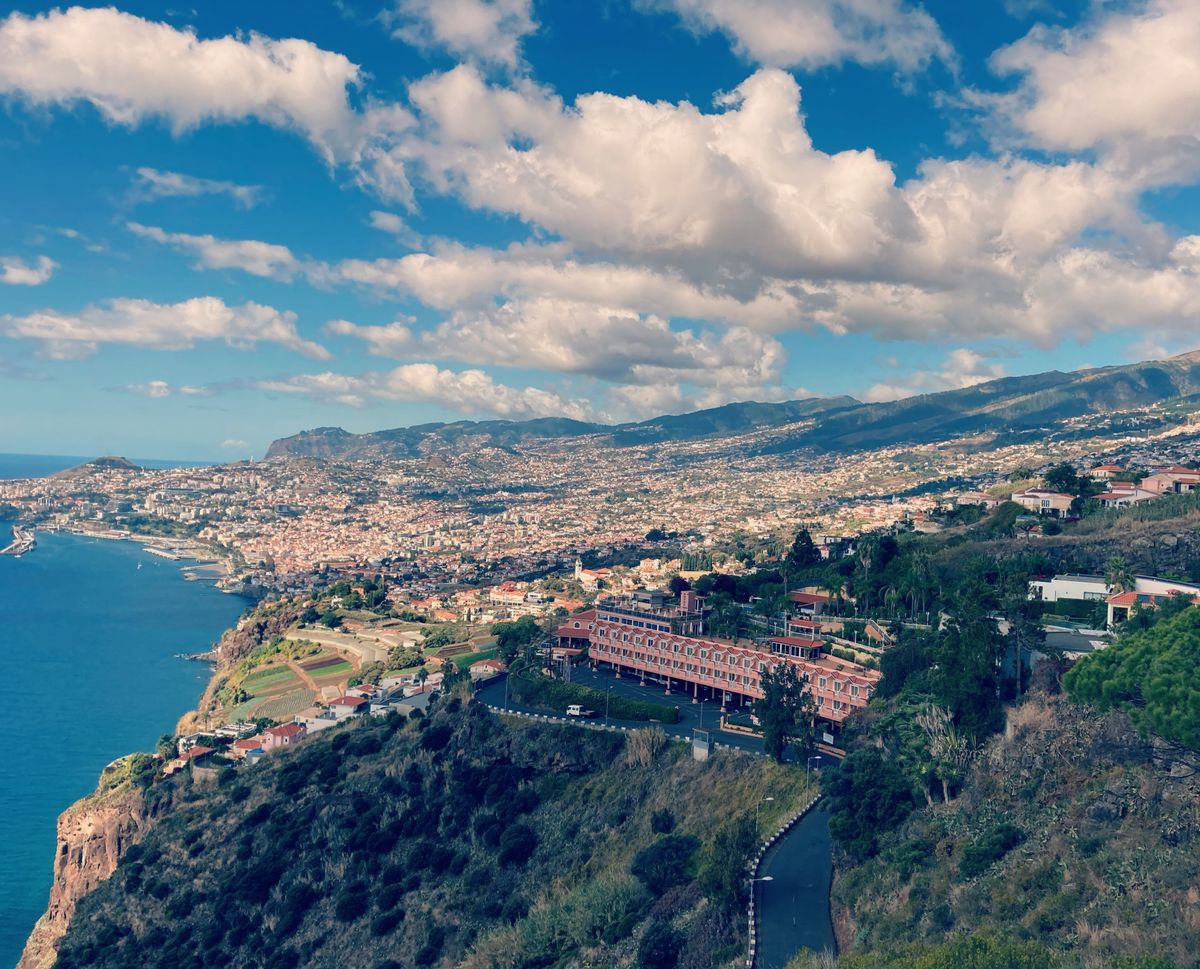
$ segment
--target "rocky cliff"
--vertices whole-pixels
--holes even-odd
[[[66,931],[78,901],[111,875],[124,851],[145,833],[148,822],[141,790],[128,781],[90,795],[70,807],[59,817],[57,829],[57,849],[54,861],[54,875],[47,910],[37,922],[27,942],[17,969],[48,969],[56,960],[58,943]],[[107,783],[102,775],[102,787]]]

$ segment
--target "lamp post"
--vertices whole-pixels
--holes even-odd
[[[609,723],[609,703],[613,687],[610,683],[606,690],[606,696],[604,721],[606,727]]]
[[[760,798],[756,805],[755,822],[756,838],[759,833],[759,814],[762,803],[775,801],[774,796],[765,796]]]
[[[813,760],[819,763],[822,759],[822,755],[812,755],[807,758],[806,765],[806,796],[808,792],[810,784],[810,776],[809,774]]]
[[[700,713],[699,720],[700,728],[703,729],[704,725],[704,707],[707,700],[700,700]]]

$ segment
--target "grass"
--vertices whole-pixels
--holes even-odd
[[[490,648],[454,657],[450,661],[460,670],[466,669],[473,664],[482,660],[496,658],[499,649],[494,648]]]
[[[296,675],[289,667],[270,667],[249,674],[241,683],[242,688],[253,695],[258,696],[271,692],[277,692],[276,688],[297,679]]]
[[[340,678],[346,674],[352,672],[354,668],[350,662],[341,659],[338,663],[326,666],[310,671],[310,674],[315,681],[327,680]]]

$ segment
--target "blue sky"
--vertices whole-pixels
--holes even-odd
[[[873,401],[955,387],[1006,374],[1124,362],[1196,348],[1200,307],[1200,6],[1186,1],[907,3],[902,0],[395,0],[328,4],[205,4],[194,10],[145,2],[112,7],[8,6],[0,22],[0,450],[221,459],[261,452],[272,438],[322,424],[361,430],[464,417],[634,419],[737,400],[849,393]]]

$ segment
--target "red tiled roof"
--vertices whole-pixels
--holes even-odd
[[[830,601],[830,596],[818,593],[796,592],[790,594],[791,601],[802,604],[815,604],[826,603]]]
[[[770,642],[807,647],[819,647],[823,641],[817,639],[786,636],[773,636],[769,638]]]
[[[302,724],[292,723],[287,723],[276,727],[268,728],[265,732],[275,737],[292,737],[305,732],[306,728]]]
[[[368,703],[365,699],[359,697],[343,696],[331,701],[330,705],[348,706],[355,707]]]

